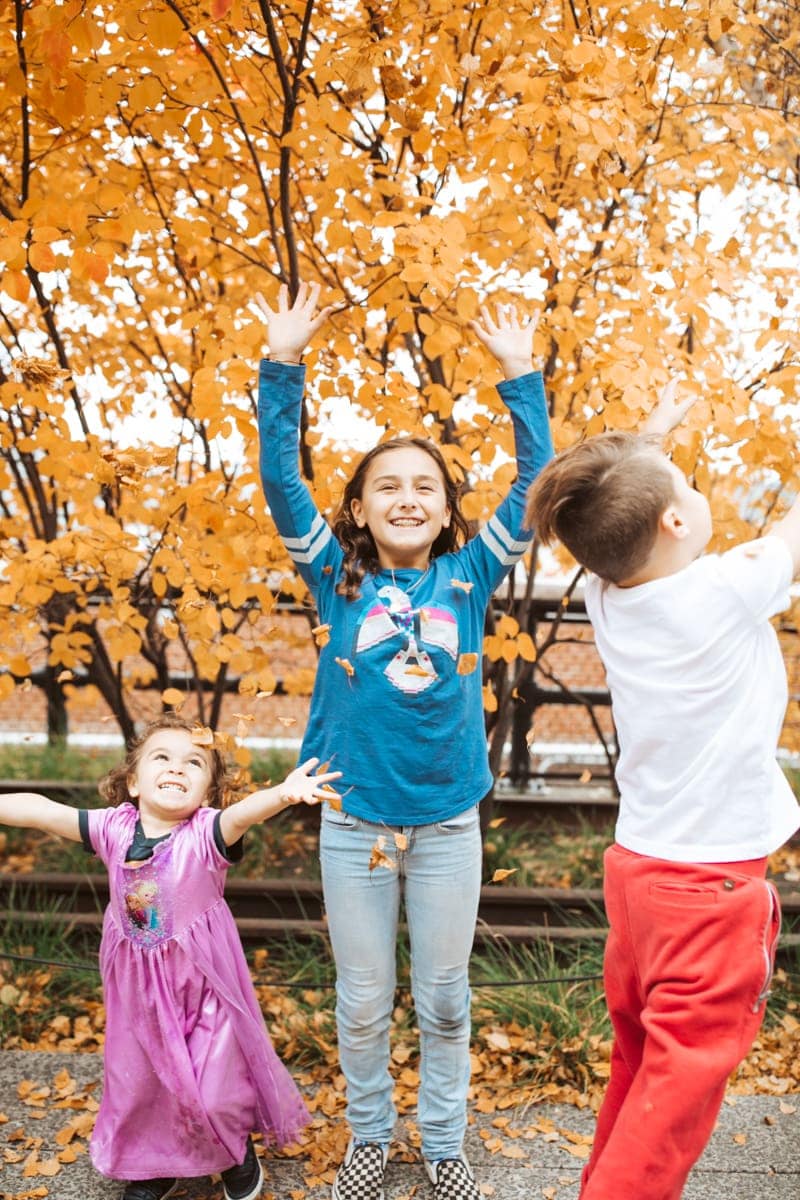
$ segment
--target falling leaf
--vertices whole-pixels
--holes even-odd
[[[488,828],[498,828],[507,821],[507,817],[499,817],[491,820],[488,824]]]
[[[350,679],[355,673],[353,666],[348,659],[336,657],[335,661],[345,672]]]
[[[191,730],[191,740],[195,745],[204,746],[214,746],[214,731],[208,727],[197,725]]]
[[[161,693],[161,699],[164,704],[177,709],[180,709],[187,699],[186,693],[183,692],[176,688],[168,688]]]
[[[327,565],[322,568],[322,573],[326,575],[330,575],[333,571],[333,567],[331,565]]]
[[[331,624],[322,624],[312,628],[311,631],[317,646],[321,648],[328,644],[330,640],[329,632],[331,628]]]
[[[376,867],[382,867],[390,870],[394,870],[396,866],[393,860],[384,853],[384,847],[386,844],[386,838],[380,834],[371,850],[368,868],[371,873]]]
[[[470,593],[474,586],[474,582],[461,580],[454,578],[450,580],[450,582],[452,587],[463,591],[468,594]]]
[[[70,372],[60,368],[54,363],[46,359],[22,355],[14,360],[13,365],[21,380],[28,386],[51,385],[69,377]]]
[[[406,851],[408,846],[408,838],[405,834],[395,831],[393,837],[396,848],[400,851]]]
[[[578,783],[585,784],[591,781],[592,777],[592,773],[590,769],[586,768],[581,774],[579,778]]]
[[[463,676],[468,675],[474,672],[478,664],[479,658],[478,654],[473,652],[469,652],[460,654],[457,664],[457,674]]]
[[[408,675],[428,677],[432,674],[432,672],[417,664],[411,664],[405,668],[404,674]]]
[[[62,682],[68,681],[74,678],[73,672],[69,669],[65,669],[60,672],[57,677],[57,682],[61,683]]]
[[[338,812],[342,812],[342,796],[329,784],[322,784],[320,790],[325,793],[325,797],[327,802],[334,811]]]
[[[285,727],[291,727],[297,723],[297,719],[293,717],[287,717],[279,716],[277,719],[280,724]]]
[[[490,883],[497,883],[501,882],[516,872],[518,868],[508,869],[503,869],[499,868],[495,870]]]
[[[258,691],[255,698],[258,699],[269,698],[274,694],[273,691]]]

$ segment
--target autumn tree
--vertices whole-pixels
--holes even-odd
[[[676,459],[715,500],[720,545],[751,530],[739,509],[737,485],[766,470],[779,491],[791,481],[799,331],[792,280],[798,244],[796,135],[800,28],[793,7],[780,1],[548,3],[458,1],[168,0],[43,4],[13,0],[0,16],[0,297],[2,611],[6,624],[0,685],[9,692],[30,674],[32,646],[44,639],[54,732],[64,732],[64,696],[80,676],[99,688],[126,735],[136,722],[141,684],[168,692],[179,660],[203,721],[215,724],[228,685],[255,696],[275,688],[269,649],[254,638],[252,620],[283,592],[303,599],[261,501],[255,471],[254,380],[263,332],[247,305],[256,290],[272,299],[280,281],[318,280],[341,308],[310,358],[302,463],[323,511],[334,507],[353,454],[341,441],[344,412],[368,416],[376,431],[424,432],[437,440],[466,487],[466,515],[477,522],[497,503],[512,474],[510,432],[486,357],[464,330],[483,296],[514,297],[542,312],[536,349],[545,366],[557,445],[608,427],[636,428],[668,374],[678,372],[703,396],[676,440]],[[486,706],[495,767],[523,689],[538,670],[535,554],[487,629]]]

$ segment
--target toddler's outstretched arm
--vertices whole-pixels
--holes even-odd
[[[0,824],[26,828],[36,829],[75,841],[81,841],[78,810],[36,793],[19,792],[0,795]]]
[[[281,784],[254,792],[223,811],[220,818],[220,830],[226,845],[232,845],[254,824],[267,820],[286,808],[297,803],[317,804],[327,797],[338,795],[332,788],[323,786],[340,777],[341,772],[335,771],[311,775],[312,769],[318,765],[318,758],[310,758],[294,769]]]

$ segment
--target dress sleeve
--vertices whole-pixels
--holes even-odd
[[[299,470],[299,430],[305,367],[262,360],[259,371],[258,418],[260,448],[260,471],[264,493],[279,534],[290,557],[312,594],[317,598],[324,573],[338,578],[342,560],[342,551],[328,524],[317,509]]]
[[[728,584],[732,587],[755,621],[760,622],[788,608],[791,602],[790,589],[793,576],[793,562],[788,546],[780,537],[766,536],[737,546],[720,556],[719,566]]]
[[[214,842],[219,853],[231,863],[236,863],[242,860],[244,852],[244,843],[242,836],[233,843],[229,845],[226,843],[221,832],[220,820],[222,813],[221,811],[215,811],[213,830]]]
[[[96,855],[107,865],[120,838],[124,833],[126,822],[122,807],[107,807],[97,809],[79,810],[79,829],[84,847],[87,851]],[[131,836],[133,831],[132,823],[128,822]]]
[[[498,389],[511,414],[514,432],[518,475],[510,490],[491,518],[459,554],[459,559],[464,563],[468,577],[476,581],[485,580],[490,594],[527,550],[534,532],[524,526],[524,519],[527,491],[536,477],[554,454],[542,374],[536,371],[509,381],[500,382]]]

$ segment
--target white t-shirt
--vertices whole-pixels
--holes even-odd
[[[585,589],[586,605],[606,671],[619,743],[617,778],[621,794],[616,836],[620,845],[641,854],[677,861],[714,862],[737,861],[765,856],[786,841],[800,824],[800,808],[774,756],[787,702],[786,676],[777,636],[768,619],[788,606],[793,567],[789,549],[779,537],[766,537],[718,555],[703,556],[678,573],[626,589],[589,577]]]

